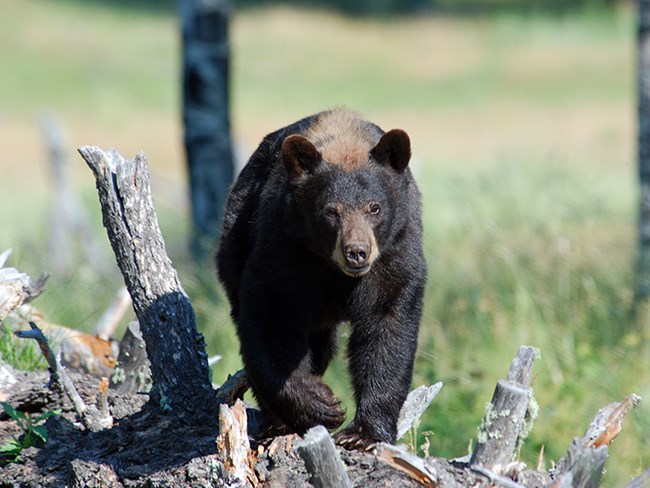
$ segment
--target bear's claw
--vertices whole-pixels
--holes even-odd
[[[376,448],[377,442],[365,434],[360,428],[351,425],[334,435],[335,443],[341,447],[349,450],[372,451]]]

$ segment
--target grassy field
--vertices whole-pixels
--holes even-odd
[[[539,419],[520,457],[533,466],[542,445],[549,461],[560,457],[574,436],[581,435],[598,408],[633,391],[649,399],[650,360],[646,323],[630,324],[635,239],[636,191],[634,156],[634,34],[632,12],[625,10],[559,18],[513,16],[379,20],[347,19],[328,13],[278,9],[235,12],[232,25],[232,110],[234,133],[242,158],[251,152],[265,133],[323,108],[343,104],[359,110],[385,128],[400,127],[412,134],[416,175],[423,191],[429,280],[414,385],[443,381],[445,386],[421,424],[420,433],[430,431],[431,455],[458,456],[466,452],[498,378],[503,377],[520,343],[541,348],[533,384],[540,407]],[[116,148],[128,156],[143,148],[149,156],[162,228],[212,354],[225,356],[213,371],[217,382],[240,366],[236,340],[222,294],[211,270],[196,269],[185,259],[186,222],[179,109],[178,27],[171,16],[68,1],[5,0],[0,18],[0,57],[8,68],[0,71],[0,249],[15,248],[10,264],[36,275],[50,266],[47,250],[50,187],[43,142],[36,119],[43,109],[57,113],[67,129],[76,188],[96,234],[102,255],[90,262],[80,253],[71,276],[52,276],[46,294],[35,303],[53,321],[90,331],[120,283],[101,225],[92,177],[71,149],[87,143]],[[611,446],[604,485],[618,487],[650,465],[650,417],[647,405],[629,415],[620,438]],[[327,373],[327,378],[353,411],[343,357]]]

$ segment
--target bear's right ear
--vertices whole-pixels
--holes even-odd
[[[411,149],[409,136],[406,132],[400,129],[392,129],[384,134],[376,145],[371,151],[371,155],[375,160],[381,164],[387,164],[391,166],[399,173],[403,172],[409,163],[411,156]]]
[[[322,156],[312,143],[305,137],[298,135],[290,135],[283,141],[282,148],[282,157],[283,163],[291,179],[298,178],[306,172],[311,173],[322,160]]]

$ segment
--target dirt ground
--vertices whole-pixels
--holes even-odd
[[[227,479],[215,441],[218,434],[217,418],[195,418],[183,421],[165,414],[151,406],[146,395],[109,395],[109,408],[115,420],[114,427],[98,432],[91,432],[83,428],[77,421],[71,404],[57,386],[48,387],[49,376],[47,372],[14,372],[18,381],[5,395],[6,401],[18,410],[35,414],[49,410],[62,409],[61,415],[46,420],[49,437],[45,445],[24,450],[18,463],[10,463],[0,468],[0,488],[51,487],[67,486],[82,487],[107,486],[111,487],[216,486],[236,486]],[[252,457],[258,487],[282,487],[299,488],[313,486],[303,462],[291,444],[280,442],[278,449],[258,449],[253,444]],[[406,487],[421,486],[415,479],[380,460],[374,454],[341,450],[340,454],[354,487]],[[427,468],[437,476],[441,486],[488,486],[488,479],[462,466],[443,459],[426,459]],[[71,378],[86,404],[94,404],[99,379],[86,375],[71,373]],[[22,433],[16,422],[3,413],[0,417],[0,445]],[[545,479],[528,476],[526,486],[543,486]]]

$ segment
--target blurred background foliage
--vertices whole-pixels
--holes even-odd
[[[413,167],[422,190],[429,280],[413,385],[442,381],[446,384],[423,419],[419,433],[430,432],[432,456],[465,455],[497,380],[504,377],[520,343],[541,348],[533,383],[541,414],[522,452],[521,459],[534,467],[544,445],[547,466],[562,455],[574,436],[581,436],[599,408],[632,392],[650,399],[650,358],[647,313],[631,319],[636,244],[637,176],[635,158],[635,17],[632,3],[605,1],[452,1],[385,2],[234,2],[231,27],[233,135],[241,165],[266,133],[307,115],[338,104],[357,109],[386,129],[399,126],[411,134],[414,151]],[[215,383],[242,366],[228,308],[211,263],[195,265],[187,255],[188,215],[180,113],[180,43],[175,1],[4,0],[0,27],[0,189],[0,251],[11,246],[15,250],[8,264],[35,276],[52,267],[48,244],[53,189],[38,117],[43,109],[57,114],[67,134],[73,186],[96,240],[97,251],[90,259],[77,241],[71,247],[75,265],[66,273],[52,275],[45,294],[34,303],[50,321],[90,332],[121,283],[102,225],[92,177],[73,149],[87,143],[116,148],[128,158],[143,148],[149,157],[157,208],[168,249],[195,308],[210,353],[224,356],[214,368]],[[610,451],[604,486],[621,486],[650,465],[650,417],[647,404],[631,414]],[[352,413],[354,408],[342,353],[326,377]]]
[[[438,14],[443,13],[473,15],[479,14],[530,13],[554,14],[584,11],[586,9],[608,9],[626,0],[355,0],[231,0],[230,4],[237,8],[257,8],[261,6],[288,6],[312,9],[327,9],[353,15],[381,15],[434,13]],[[150,11],[174,11],[177,4],[175,0],[96,0],[102,3],[121,8],[135,8]]]

